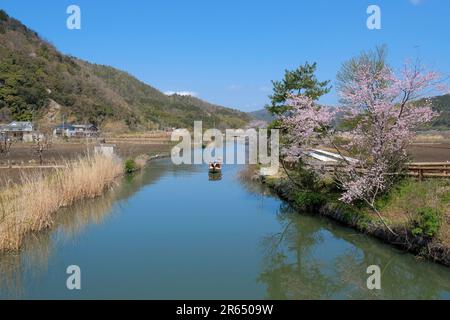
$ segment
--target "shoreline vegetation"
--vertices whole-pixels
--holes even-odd
[[[386,226],[381,222],[371,210],[363,206],[351,206],[341,202],[337,194],[330,191],[325,191],[316,193],[297,190],[288,179],[281,174],[268,177],[260,175],[255,168],[250,168],[251,172],[244,173],[247,177],[252,176],[252,180],[258,181],[264,185],[277,196],[286,202],[299,213],[324,216],[367,235],[371,236],[405,251],[415,254],[419,258],[424,258],[441,264],[450,267],[450,225],[446,210],[450,203],[450,181],[432,179],[425,181],[417,181],[407,178],[396,187],[384,198],[379,200],[379,204],[389,226],[395,233],[390,232]]]
[[[117,184],[120,177],[143,169],[150,160],[166,157],[164,154],[154,156],[142,155],[124,161],[118,157],[110,157],[100,154],[92,156],[81,157],[74,161],[67,161],[64,168],[58,168],[49,174],[39,173],[23,174],[20,183],[9,184],[0,191],[0,252],[17,251],[21,249],[24,239],[28,234],[41,231],[52,227],[54,223],[53,215],[59,210],[71,206],[84,199],[91,199],[99,197]]]
[[[23,164],[34,162],[34,155],[29,151],[34,145],[22,143],[15,143],[10,153],[1,159],[20,164],[17,169],[0,169],[0,252],[12,252],[21,250],[27,235],[48,229],[55,225],[55,215],[60,209],[70,207],[84,200],[102,197],[106,192],[119,184],[121,177],[132,174],[144,168],[152,160],[162,158],[170,155],[168,150],[171,145],[167,133],[157,132],[108,137],[108,140],[114,139],[115,151],[112,157],[96,153],[94,149],[94,144],[87,145],[78,141],[73,143],[56,141],[45,153],[44,162],[52,167],[48,169],[25,169]]]
[[[41,231],[52,226],[53,222],[52,216],[59,209],[73,205],[77,201],[84,199],[96,198],[115,184],[116,179],[124,173],[122,161],[117,158],[108,157],[103,155],[95,155],[91,157],[80,158],[72,162],[68,162],[66,168],[58,169],[48,175],[41,174],[23,175],[21,183],[8,186],[0,192],[0,251],[16,251],[20,249],[24,238],[28,233]]]

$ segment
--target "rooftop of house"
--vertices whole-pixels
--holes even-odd
[[[90,124],[74,124],[72,125],[76,128],[90,128],[95,126],[91,124]]]
[[[79,130],[97,130],[97,127],[92,124],[76,124],[64,123],[66,124],[61,124],[56,127],[55,128],[55,129],[74,130],[78,129]]]
[[[55,127],[55,129],[71,130],[73,130],[76,128],[73,125],[65,123],[66,124],[61,124]]]
[[[33,131],[33,123],[28,121],[14,121],[8,124],[4,124],[0,125],[0,129],[3,131]]]

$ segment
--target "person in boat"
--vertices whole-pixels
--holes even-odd
[[[214,160],[214,161],[210,163],[210,170],[212,171],[216,171],[221,170],[221,162],[220,162],[216,160]]]

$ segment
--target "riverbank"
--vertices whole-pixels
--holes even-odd
[[[49,228],[53,223],[52,215],[60,208],[67,207],[82,199],[94,198],[102,195],[105,190],[113,186],[116,178],[123,174],[123,165],[120,159],[97,155],[91,157],[81,158],[75,161],[67,163],[67,168],[57,169],[50,175],[36,174],[22,177],[22,183],[8,186],[0,192],[0,251],[19,250],[25,235],[31,232],[37,232]]]
[[[130,158],[124,162],[120,157],[110,157],[99,154],[92,156],[79,157],[76,161],[67,161],[64,166],[53,168],[51,172],[33,172],[25,173],[21,170],[20,183],[8,183],[0,192],[0,251],[16,251],[20,249],[24,238],[29,232],[37,232],[50,228],[53,224],[53,214],[59,209],[71,206],[78,201],[99,197],[107,190],[113,187],[117,183],[117,179],[125,174],[141,170],[152,160],[164,158],[170,155],[167,151],[156,154],[143,154]],[[132,171],[127,168],[129,162],[133,163]]]
[[[66,166],[67,162],[75,161],[81,157],[95,154],[94,149],[97,143],[92,141],[88,143],[78,139],[79,140],[65,142],[60,140],[53,142],[43,153],[43,163],[39,164],[39,159],[35,151],[36,147],[34,144],[21,142],[14,143],[9,153],[0,157],[0,188],[12,184],[20,184],[23,174],[29,175],[38,174],[51,174],[56,167]],[[170,137],[166,133],[158,135],[147,133],[140,136],[125,136],[105,137],[106,144],[112,144],[116,147],[114,151],[121,159],[133,159],[144,154],[151,156],[149,157],[168,153],[171,146]]]
[[[448,205],[450,201],[449,181],[432,180],[423,182],[408,180],[403,182],[388,195],[378,202],[387,223],[395,234],[391,233],[375,214],[367,208],[347,205],[339,201],[339,196],[333,193],[317,194],[310,192],[299,192],[286,177],[279,175],[271,177],[258,176],[259,180],[278,196],[299,212],[324,216],[354,229],[360,232],[377,238],[385,242],[416,255],[421,258],[425,258],[450,267],[450,223],[448,211]]]

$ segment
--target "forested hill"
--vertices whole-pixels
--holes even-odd
[[[44,125],[52,125],[60,122],[64,116],[65,121],[94,123],[106,128],[128,130],[140,130],[170,127],[192,127],[194,120],[202,120],[205,127],[214,125],[219,128],[242,127],[252,118],[248,114],[236,110],[214,105],[196,98],[176,95],[168,96],[127,73],[108,66],[96,65],[62,54],[53,46],[39,37],[37,33],[31,30],[15,19],[8,16],[4,11],[0,10],[0,123],[12,120],[34,120]]]
[[[439,116],[432,120],[432,121],[428,127],[435,129],[450,130],[450,94],[446,94],[448,95],[438,96],[431,98],[431,102],[434,110],[439,113]]]
[[[420,129],[425,130],[450,130],[450,94],[446,95],[438,96],[427,98],[431,100],[432,109],[440,114],[430,122],[425,125]],[[249,113],[253,118],[264,121],[269,122],[269,123],[275,119],[266,109],[264,109]],[[416,105],[421,105],[424,100],[418,100]]]

